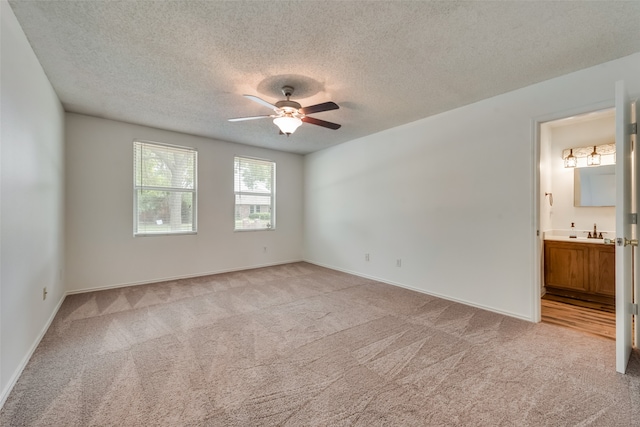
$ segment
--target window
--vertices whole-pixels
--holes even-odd
[[[196,209],[197,195],[196,191],[197,153],[196,149],[146,142],[134,141],[134,235],[185,234],[196,232]]]
[[[275,162],[257,159],[241,157],[235,157],[234,162],[235,215],[235,230],[263,230],[275,228]]]

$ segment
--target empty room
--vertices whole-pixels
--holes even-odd
[[[640,351],[637,207],[640,199],[637,140],[637,100],[640,95],[640,1],[149,1],[66,1],[0,0],[0,426],[640,426]]]

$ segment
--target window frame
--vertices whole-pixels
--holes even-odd
[[[234,199],[233,208],[233,232],[240,232],[272,231],[276,229],[276,161],[269,159],[262,158],[243,155],[234,155],[233,160],[233,169],[234,173],[233,180],[234,189],[233,194]],[[237,159],[242,159],[263,162],[267,162],[271,164],[271,189],[270,193],[262,193],[247,191],[236,191],[235,187],[236,177],[236,163]],[[238,195],[270,196],[270,212],[271,216],[270,221],[271,227],[259,228],[236,228],[236,213],[237,205],[236,201]]]
[[[197,217],[198,173],[198,148],[192,147],[184,146],[140,139],[133,139],[133,225],[133,237],[140,237],[165,236],[188,235],[196,235],[198,230]],[[191,151],[194,155],[193,176],[193,188],[189,189],[173,187],[164,187],[137,185],[137,171],[136,152],[137,144],[148,145]],[[192,229],[188,231],[184,230],[174,231],[152,232],[139,232],[138,190],[146,190],[183,193],[187,192],[192,192]]]

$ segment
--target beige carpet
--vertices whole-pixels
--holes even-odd
[[[308,264],[298,263],[233,273],[69,296],[0,413],[1,426],[81,426],[104,425],[135,426],[518,426],[640,426],[640,354],[634,351],[628,376],[614,373],[614,341],[551,325],[534,324]]]

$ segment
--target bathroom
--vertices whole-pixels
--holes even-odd
[[[541,247],[541,274],[542,320],[557,324],[570,325],[591,333],[614,338],[615,334],[615,253],[613,243],[608,241],[615,239],[615,158],[615,109],[606,109],[541,124],[540,132],[540,228],[544,241]],[[600,166],[587,164],[599,160]],[[588,159],[595,151],[598,156]],[[571,168],[573,159],[578,164]],[[597,185],[588,187],[589,182]],[[603,206],[585,206],[590,204]]]

